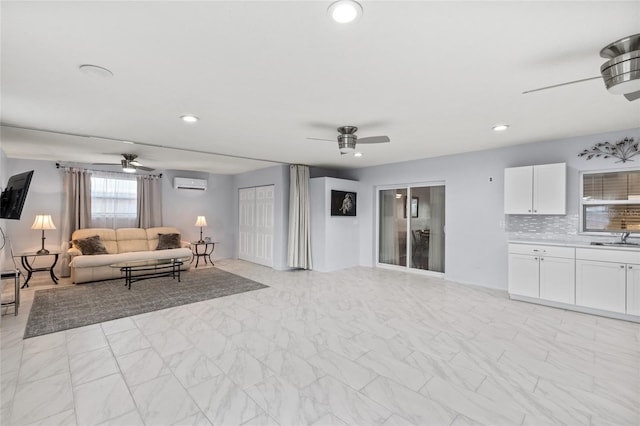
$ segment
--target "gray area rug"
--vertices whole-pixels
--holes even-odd
[[[124,285],[124,279],[111,280],[36,291],[23,338],[28,338],[92,324],[216,298],[266,288],[268,286],[216,268],[207,268],[200,270],[190,270],[181,274],[181,283],[169,277],[152,278],[133,283],[130,291]]]

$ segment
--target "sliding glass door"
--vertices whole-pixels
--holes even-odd
[[[445,268],[445,240],[444,236],[445,222],[445,185],[425,185],[417,186],[400,187],[389,189],[380,189],[378,193],[379,216],[378,249],[378,264],[383,265],[393,265],[412,269],[443,273]]]
[[[389,190],[380,190],[379,195],[379,262],[392,265],[407,266],[407,218],[403,215],[403,211],[406,200],[407,189],[391,189]]]

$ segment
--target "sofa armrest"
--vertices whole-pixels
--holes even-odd
[[[83,255],[81,251],[79,249],[72,247],[67,250],[67,255],[69,263],[75,258]]]

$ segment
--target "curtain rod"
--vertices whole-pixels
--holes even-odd
[[[109,173],[120,174],[132,177],[139,177],[137,176],[146,177],[144,176],[162,178],[163,174],[161,173],[156,175],[152,174],[134,174],[122,172],[114,171],[107,171],[90,169],[79,167],[71,167],[63,165],[58,162],[55,163],[57,169],[69,170],[74,169],[85,171],[94,172],[102,172]]]

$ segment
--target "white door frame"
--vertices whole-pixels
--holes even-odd
[[[393,265],[380,262],[379,258],[380,254],[380,191],[385,190],[402,189],[407,190],[407,195],[406,199],[407,205],[407,211],[410,211],[411,188],[420,187],[445,186],[445,213],[446,211],[446,183],[443,179],[442,181],[435,181],[404,184],[398,184],[380,185],[375,187],[376,195],[375,234],[375,265],[380,268],[405,272],[409,272],[424,275],[445,279],[446,267],[444,273],[414,268],[410,267],[410,244],[411,240],[409,236],[411,222],[409,217],[406,225],[407,236],[406,246],[407,258],[407,266]],[[445,233],[445,248],[446,246],[446,231]],[[446,229],[446,221],[445,223],[445,231]]]

